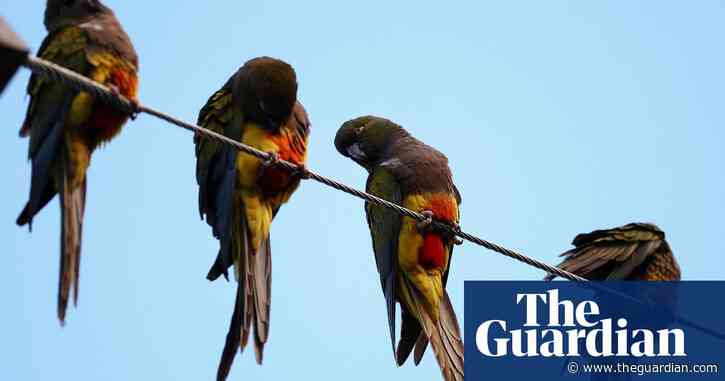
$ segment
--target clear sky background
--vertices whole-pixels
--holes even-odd
[[[687,279],[722,279],[725,275],[725,159],[724,56],[725,6],[721,1],[676,2],[582,1],[513,2],[329,1],[109,1],[134,42],[141,59],[141,101],[192,122],[205,101],[246,59],[265,54],[285,59],[296,68],[300,85],[299,98],[307,107],[313,123],[309,159],[311,169],[363,188],[366,172],[336,152],[332,139],[342,121],[365,114],[383,115],[405,126],[412,134],[446,153],[463,197],[462,226],[468,231],[554,264],[576,233],[638,221],[653,221],[665,230]],[[118,139],[95,155],[89,174],[79,308],[70,309],[66,327],[61,329],[55,317],[60,228],[57,200],[37,217],[32,235],[13,224],[29,193],[30,167],[26,160],[27,142],[17,137],[27,102],[24,91],[29,75],[24,69],[0,98],[0,169],[4,179],[0,188],[0,296],[2,300],[0,371],[1,380],[117,380],[150,379],[202,380],[214,377],[232,309],[235,285],[204,279],[218,248],[209,228],[198,218],[192,135],[145,115],[128,124]],[[312,183],[305,183],[273,224],[274,279],[271,335],[263,368],[255,365],[252,351],[236,358],[230,380],[350,379],[441,379],[430,350],[421,366],[396,369],[390,347],[385,311],[361,201]],[[459,315],[463,314],[463,280],[494,279],[541,279],[543,273],[470,244],[457,248],[448,288]],[[44,2],[0,0],[0,12],[35,50],[45,35],[42,20]]]

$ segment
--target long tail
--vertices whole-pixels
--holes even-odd
[[[241,195],[234,191],[235,183],[235,164],[236,152],[232,151],[227,156],[227,160],[218,191],[216,209],[218,210],[215,227],[215,234],[220,238],[220,250],[216,260],[207,277],[211,281],[226,273],[228,268],[234,264],[237,281],[237,291],[234,309],[229,329],[217,372],[217,380],[225,380],[228,376],[237,351],[242,351],[246,347],[253,323],[254,331],[254,344],[256,359],[260,365],[263,360],[263,349],[268,337],[271,294],[271,250],[268,237],[262,243],[257,253],[253,252]]]
[[[77,305],[79,285],[79,276],[81,253],[82,230],[86,197],[86,182],[85,178],[80,186],[73,188],[67,168],[64,162],[62,178],[62,188],[60,193],[61,221],[62,230],[61,235],[60,267],[57,314],[61,324],[65,324],[65,318],[70,291],[72,287],[74,305]]]
[[[227,379],[237,351],[242,352],[247,345],[252,326],[254,327],[254,345],[256,361],[261,365],[263,361],[263,354],[264,346],[268,338],[269,329],[271,277],[271,254],[269,246],[269,238],[255,256],[249,248],[242,253],[241,259],[237,264],[237,292],[234,310],[222,355],[217,372],[217,380],[221,381]],[[246,244],[246,238],[242,243]]]
[[[64,324],[70,291],[73,287],[74,302],[77,302],[81,243],[82,227],[85,204],[86,183],[84,179],[81,185],[74,188],[71,182],[71,166],[67,156],[69,152],[64,152],[64,124],[76,92],[69,90],[61,94],[60,101],[54,101],[52,110],[30,113],[24,123],[22,133],[31,129],[38,131],[35,144],[31,138],[30,157],[32,161],[32,172],[30,196],[28,201],[16,222],[21,226],[28,224],[31,230],[34,216],[49,203],[56,194],[60,192],[61,218],[62,231],[61,236],[60,272],[57,313],[60,323]]]
[[[270,325],[271,287],[271,250],[269,237],[260,246],[259,253],[250,259],[250,263],[251,277],[254,284],[252,291],[254,303],[253,316],[255,335],[255,355],[257,363],[261,365],[263,361],[263,350],[268,338]]]
[[[464,349],[459,326],[456,316],[448,296],[444,289],[440,305],[440,315],[437,323],[433,323],[433,321],[424,308],[418,308],[420,314],[423,331],[417,341],[414,355],[416,366],[420,361],[429,341],[430,342],[443,375],[444,381],[463,381],[464,377],[464,368],[463,363]]]
[[[238,283],[236,298],[234,309],[225,343],[217,373],[217,380],[226,380],[230,371],[233,361],[240,344],[242,333],[242,311],[244,307],[244,287],[242,283]]]

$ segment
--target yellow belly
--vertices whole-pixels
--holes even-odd
[[[256,188],[261,167],[261,160],[248,154],[240,153],[237,159],[237,163],[238,183],[244,188],[251,189]],[[246,123],[242,129],[243,134],[240,142],[266,152],[278,153],[279,148],[275,142],[269,138],[268,133],[256,124],[252,123]]]
[[[436,322],[439,314],[439,301],[443,294],[443,288],[442,279],[444,271],[448,268],[450,257],[450,252],[446,250],[443,268],[434,268],[426,269],[419,263],[419,253],[425,241],[417,228],[416,220],[404,216],[401,228],[398,244],[398,263],[401,275],[404,279],[399,279],[398,289],[404,290],[400,295],[411,311],[414,311],[414,302],[411,295],[405,289],[403,282],[408,281],[422,297],[422,305]],[[403,206],[418,212],[431,209],[431,199],[440,198],[440,194],[419,194],[406,197],[403,201]],[[455,211],[456,216],[455,221],[457,223],[457,207]]]
[[[236,167],[237,171],[237,189],[240,191],[250,235],[250,241],[253,250],[257,252],[262,241],[268,237],[273,214],[273,205],[268,202],[257,185],[261,168],[261,160],[248,154],[240,153],[237,157]],[[268,133],[255,124],[247,123],[243,128],[241,142],[263,151],[276,153],[278,149],[277,145],[268,138]]]

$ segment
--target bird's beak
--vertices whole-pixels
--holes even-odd
[[[369,160],[367,156],[360,148],[358,143],[355,143],[347,147],[347,156],[349,157],[358,164],[363,167],[370,173],[370,165]]]
[[[362,161],[367,161],[367,157],[365,153],[360,149],[359,143],[355,143],[347,147],[347,154],[353,159],[359,162]]]

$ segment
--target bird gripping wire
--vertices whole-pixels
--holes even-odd
[[[155,109],[133,102],[122,96],[113,92],[109,88],[70,70],[39,58],[29,55],[24,65],[36,74],[63,83],[76,89],[90,93],[94,97],[134,117],[138,114],[145,113],[163,120],[169,123],[196,133],[203,134],[232,146],[244,153],[265,161],[275,160],[274,155],[249,146],[218,133],[193,124],[188,123]],[[485,240],[440,222],[432,221],[435,226],[460,238],[531,266],[571,281],[586,282],[586,279],[566,271]],[[311,171],[304,169],[303,178],[310,179],[362,199],[372,204],[389,209],[418,221],[426,221],[426,216],[371,194],[361,191],[339,182]],[[276,164],[292,172],[300,170],[299,166],[284,160],[277,160]]]
[[[0,63],[0,92],[4,88],[19,66],[25,66],[36,74],[67,85],[73,88],[89,93],[94,97],[134,117],[140,113],[146,113],[188,130],[211,137],[234,147],[244,153],[254,156],[263,161],[272,161],[276,159],[272,154],[258,150],[210,130],[180,120],[172,116],[129,100],[104,86],[70,70],[29,54],[29,50],[22,41],[9,27],[4,19],[0,16],[0,51],[3,59]],[[610,294],[618,295],[628,300],[634,300],[631,296],[625,295],[615,290],[597,284],[579,276],[482,239],[437,221],[433,221],[434,226],[458,237],[546,272]],[[368,193],[358,190],[329,178],[310,171],[304,168],[302,178],[311,179],[379,206],[390,209],[402,215],[421,221],[427,220],[426,216]],[[715,331],[670,312],[676,320],[725,341],[725,334]],[[277,160],[278,165],[290,171],[299,172],[301,168],[287,161]],[[650,301],[634,301],[652,306]]]

